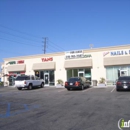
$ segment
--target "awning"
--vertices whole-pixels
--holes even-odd
[[[7,71],[10,72],[16,71],[14,72],[19,71],[25,71],[25,69],[26,65],[24,64],[22,65],[11,65],[7,67]]]
[[[114,57],[108,58],[104,58],[104,66],[118,65],[123,65],[130,64],[130,56],[121,56],[119,57]]]
[[[49,69],[47,70],[53,69],[54,71],[55,67],[55,62],[49,62],[47,63],[37,63],[33,64],[33,68],[31,69],[36,70],[46,70]]]
[[[65,61],[64,67],[67,68],[77,68],[88,67],[92,67],[92,59],[84,59],[82,60],[71,60]]]

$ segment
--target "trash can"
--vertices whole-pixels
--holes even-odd
[[[92,80],[93,82],[93,86],[97,86],[97,80]]]

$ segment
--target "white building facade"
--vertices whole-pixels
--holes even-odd
[[[59,79],[63,80],[64,83],[68,78],[78,76],[82,76],[86,77],[86,79],[91,81],[95,80],[99,81],[101,77],[105,78],[108,85],[112,85],[116,80],[119,76],[128,75],[130,75],[130,45],[124,45],[122,46],[116,46],[101,48],[96,48],[84,50],[77,50],[64,52],[47,54],[34,55],[30,56],[25,56],[10,58],[5,58],[2,66],[3,70],[2,71],[3,75],[2,77],[2,81],[9,85],[13,85],[15,78],[18,74],[24,75],[35,75],[45,80],[45,85],[48,86],[54,86],[57,84],[57,80]],[[93,86],[93,81],[92,84]]]

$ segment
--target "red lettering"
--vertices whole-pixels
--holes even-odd
[[[17,61],[17,64],[23,64],[24,62],[24,60],[19,60],[21,61]]]
[[[51,61],[53,61],[53,58],[51,57],[49,58],[42,58],[42,62]]]

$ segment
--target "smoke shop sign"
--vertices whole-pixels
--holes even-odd
[[[65,59],[70,59],[83,58],[90,58],[91,56],[91,54],[85,54],[84,55],[83,50],[78,50],[74,51],[71,51],[65,52]]]

